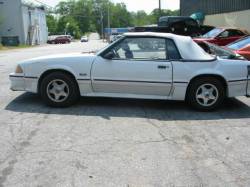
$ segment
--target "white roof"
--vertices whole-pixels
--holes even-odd
[[[126,33],[123,35],[128,36],[148,36],[159,37],[168,38],[174,40],[175,43],[177,47],[178,48],[182,58],[186,60],[213,60],[214,58],[214,57],[205,52],[196,42],[194,42],[192,38],[188,36],[174,35],[176,34],[167,33],[163,33],[145,32],[141,32],[135,33],[137,32],[132,32],[130,33]]]

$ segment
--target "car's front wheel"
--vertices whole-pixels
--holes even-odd
[[[65,73],[61,72],[55,72],[48,75],[42,80],[40,90],[40,94],[42,98],[49,106],[58,107],[66,107],[70,106],[75,103],[75,102],[79,97],[79,91],[78,86],[74,79],[69,75]]]
[[[188,103],[196,109],[204,111],[209,111],[217,109],[223,102],[225,98],[226,95],[225,90],[223,83],[219,80],[215,78],[211,77],[206,77],[208,78],[200,78],[190,83],[191,84],[188,91],[187,99]]]

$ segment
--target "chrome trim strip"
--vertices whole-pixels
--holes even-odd
[[[248,79],[242,79],[238,80],[230,80],[227,82],[239,82],[248,81]]]
[[[165,82],[151,81],[141,81],[137,80],[139,81],[133,80],[116,80],[102,79],[94,79],[94,81],[109,82],[126,82],[130,83],[128,82],[141,83],[154,83],[158,84],[156,83],[161,84],[172,84],[172,82]]]

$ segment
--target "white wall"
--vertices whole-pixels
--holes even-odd
[[[2,3],[0,5],[0,16],[2,20],[2,22],[0,25],[0,37],[3,36],[19,36],[19,39],[22,44],[24,41],[22,25],[22,19],[20,19],[22,14],[21,11],[21,1],[19,0],[1,0]]]
[[[36,8],[30,10],[27,6],[21,4],[21,0],[1,0],[2,3],[0,5],[0,19],[4,20],[3,21],[0,25],[0,39],[2,35],[3,36],[19,36],[20,43],[23,44],[27,44],[27,40],[30,23],[29,18],[29,11],[31,11],[31,24],[34,25],[37,23],[37,30],[36,37],[34,37],[32,42],[33,44],[37,43],[39,44],[43,44],[47,42],[47,37],[48,35],[46,21],[46,15],[44,11],[40,9]]]
[[[240,11],[228,13],[219,14],[211,15],[207,15],[205,19],[204,24],[209,25],[211,25],[219,27],[237,27],[248,30],[249,33],[250,31],[250,10],[246,10],[244,11]]]
[[[47,41],[48,33],[46,21],[46,16],[45,11],[42,10],[37,8],[33,9],[29,9],[28,7],[24,6],[22,7],[23,15],[23,27],[25,35],[25,40],[28,44],[28,34],[30,25],[34,26],[35,28],[35,32],[32,38],[32,44],[45,44]],[[29,11],[31,15],[31,19],[30,21],[29,15]]]

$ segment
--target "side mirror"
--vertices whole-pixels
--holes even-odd
[[[111,51],[110,51],[104,55],[103,58],[110,60],[112,60],[115,56],[113,52]]]

